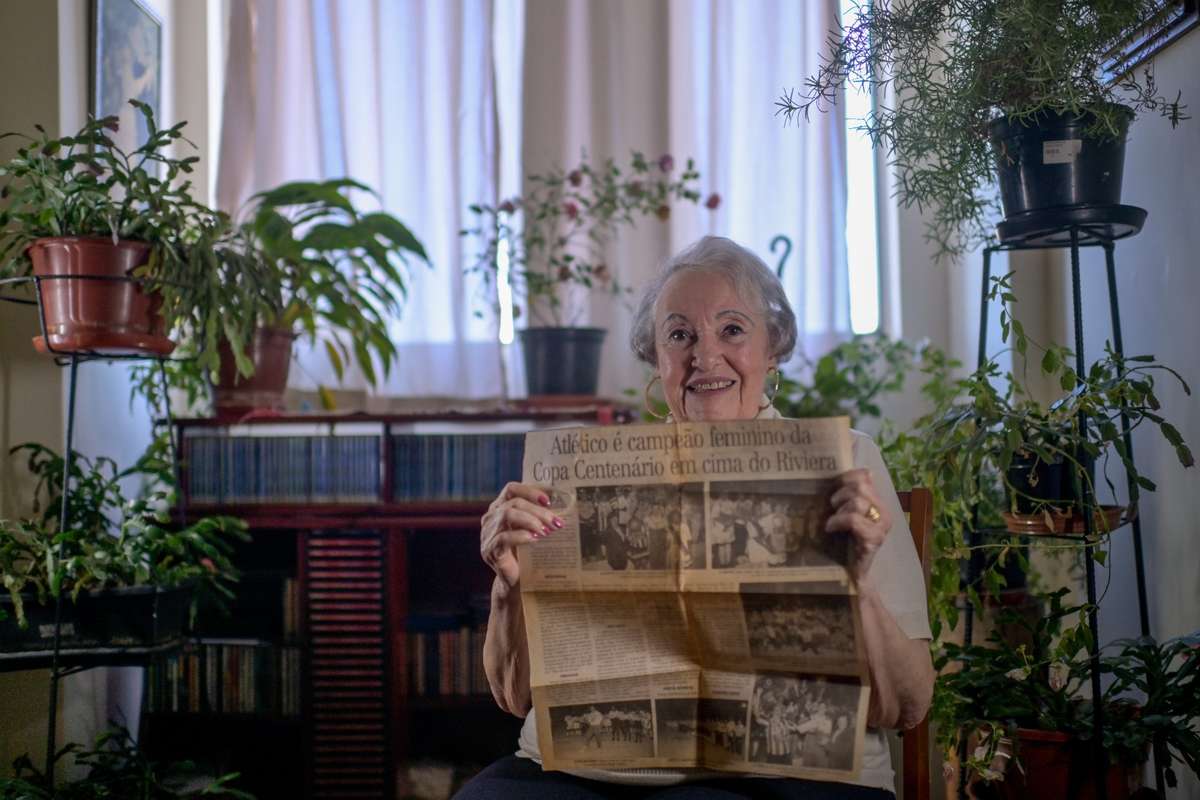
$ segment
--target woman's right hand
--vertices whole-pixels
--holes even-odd
[[[542,538],[563,527],[564,521],[551,511],[548,490],[532,484],[510,482],[502,490],[481,519],[481,554],[483,559],[510,589],[519,583],[519,566],[516,554],[516,546]]]

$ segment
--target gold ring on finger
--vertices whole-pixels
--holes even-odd
[[[876,523],[880,521],[881,517],[881,513],[874,505],[870,505],[864,514],[871,522]]]

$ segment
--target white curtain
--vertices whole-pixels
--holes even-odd
[[[625,158],[631,149],[697,160],[703,191],[720,193],[723,202],[715,213],[701,208],[680,209],[667,224],[647,219],[615,245],[611,261],[625,281],[639,288],[665,257],[706,233],[726,235],[758,252],[773,268],[777,260],[768,249],[775,234],[787,234],[794,245],[783,279],[799,320],[801,349],[820,355],[849,331],[849,297],[845,263],[845,185],[844,118],[838,109],[787,128],[775,114],[775,101],[785,87],[802,85],[804,77],[815,72],[829,32],[838,26],[838,0],[527,0],[522,164],[526,173],[576,161],[585,148],[593,158]],[[645,382],[645,371],[630,357],[624,335],[632,312],[605,297],[592,304],[590,322],[608,327],[601,383],[601,392],[612,395]]]
[[[424,243],[434,267],[412,266],[408,303],[390,331],[400,350],[399,360],[378,393],[485,397],[500,394],[499,358],[493,326],[474,317],[476,289],[463,274],[461,230],[470,203],[495,200],[497,192],[496,116],[492,48],[492,0],[232,0],[217,204],[233,212],[253,193],[285,181],[350,176],[378,190],[382,207],[405,222]],[[322,352],[301,350],[290,383],[302,387],[336,382]],[[363,386],[361,375],[349,375],[347,386]]]
[[[646,219],[615,243],[609,261],[627,284],[640,288],[664,258],[705,233],[725,234],[752,248],[774,267],[769,245],[775,234],[787,234],[795,244],[783,278],[800,323],[802,349],[817,355],[850,330],[846,268],[844,120],[836,110],[789,128],[774,113],[777,97],[815,71],[828,34],[837,24],[838,0],[553,0],[456,0],[233,0],[218,196],[222,208],[234,209],[252,193],[287,179],[349,175],[380,189],[384,206],[411,226],[427,247],[437,268],[414,274],[412,299],[394,328],[402,359],[382,392],[484,397],[502,393],[494,322],[473,318],[475,291],[462,276],[464,246],[457,236],[470,203],[513,193],[513,176],[576,162],[585,149],[593,159],[626,159],[631,150],[696,159],[703,191],[721,194],[720,209],[680,208],[667,223]],[[610,397],[643,383],[646,373],[629,355],[625,337],[632,310],[607,296],[596,298],[581,323],[608,327],[599,392]],[[302,354],[303,371],[292,384],[332,380],[320,355]]]

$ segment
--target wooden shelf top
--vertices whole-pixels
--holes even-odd
[[[384,528],[460,529],[476,527],[491,502],[481,500],[401,503],[340,504],[336,503],[316,504],[189,504],[186,508],[186,519],[193,520],[203,516],[222,515],[243,519],[253,529]],[[182,518],[181,510],[177,508],[175,514],[177,520]]]
[[[465,408],[461,410],[445,406],[424,411],[410,411],[398,413],[315,413],[259,411],[232,418],[186,418],[173,420],[178,428],[214,428],[245,425],[386,423],[395,425],[430,422],[471,423],[527,420],[536,423],[571,422],[594,422],[600,424],[635,421],[639,411],[628,403],[601,398],[565,398],[557,403],[551,399],[534,402],[516,401],[491,407]]]

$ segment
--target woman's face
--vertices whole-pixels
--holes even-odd
[[[740,297],[731,281],[721,275],[703,271],[687,271],[675,275],[667,282],[656,304],[654,318],[657,361],[667,403],[676,421],[715,421],[753,418],[758,413],[768,370],[776,364],[770,356],[766,320],[753,299]]]

